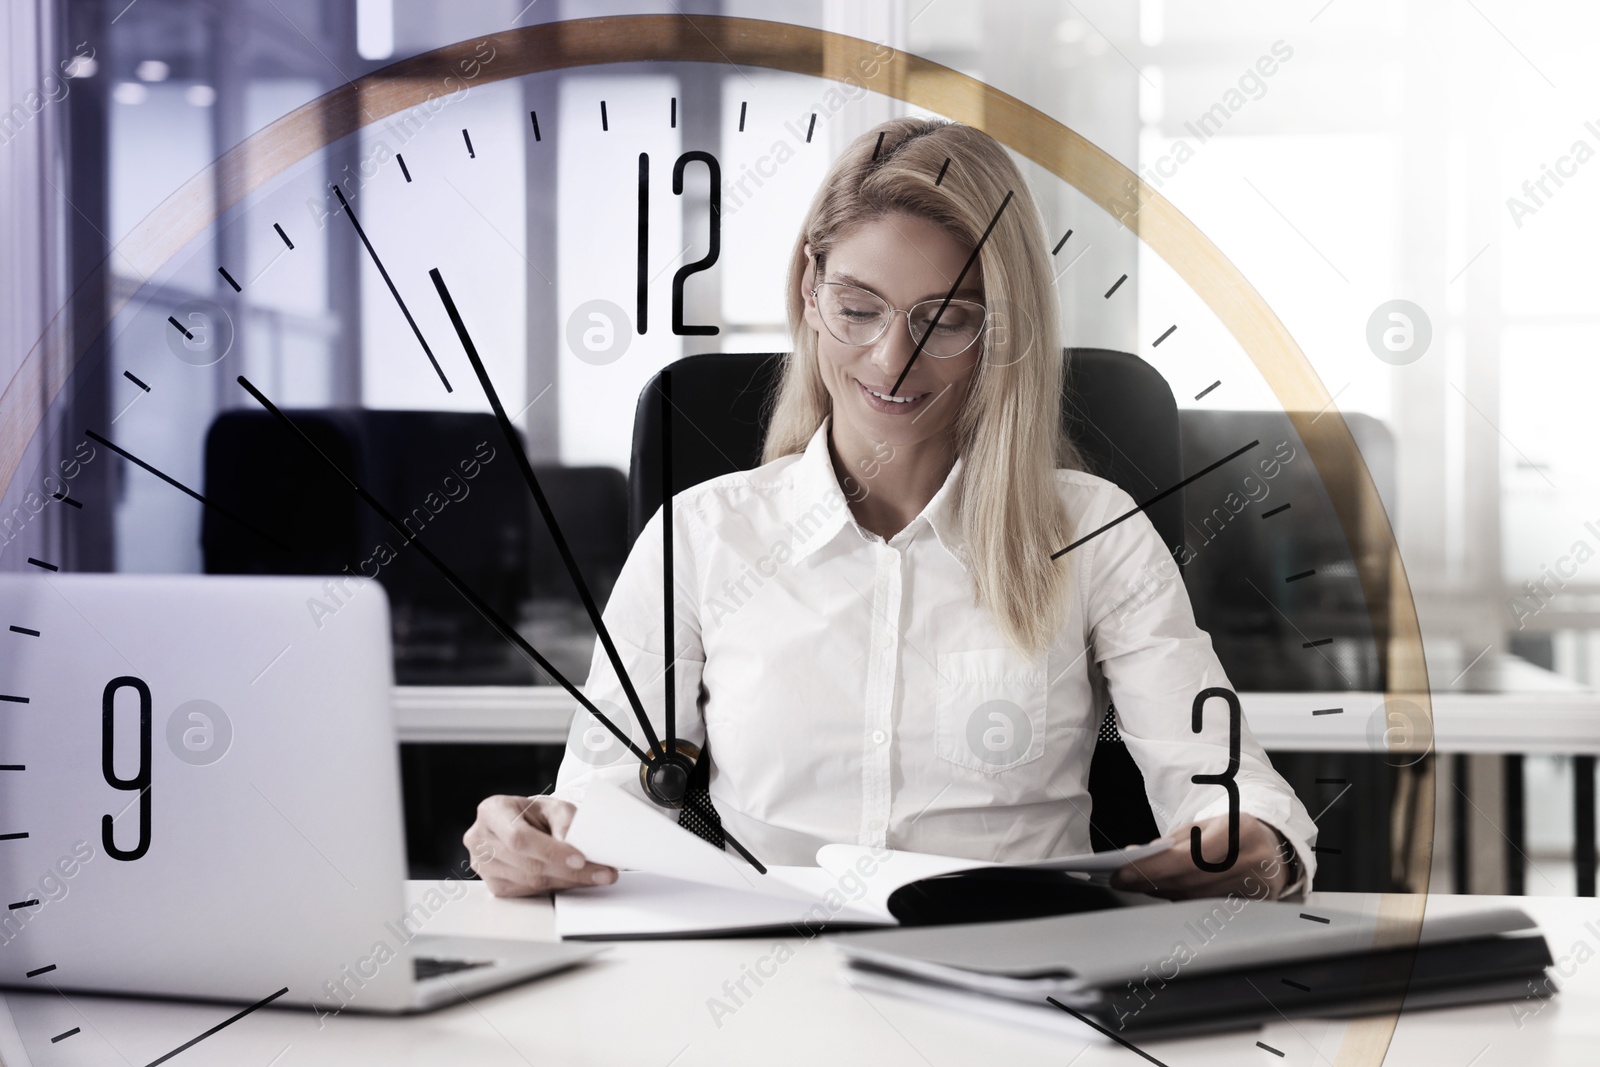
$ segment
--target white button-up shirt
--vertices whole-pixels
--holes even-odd
[[[1190,732],[1195,695],[1211,687],[1231,687],[1207,634],[1199,628],[1170,552],[1142,511],[1057,560],[1073,570],[1073,592],[1060,633],[1048,651],[1028,659],[1010,648],[987,609],[976,607],[953,492],[962,459],[920,515],[887,541],[857,524],[830,462],[827,418],[803,452],[705,482],[676,494],[674,536],[677,736],[710,749],[710,794],[727,830],[764,863],[811,865],[824,843],[845,842],[997,861],[1030,861],[1090,851],[1088,771],[1107,703],[1141,773],[1161,832],[1229,810],[1225,789],[1190,778],[1228,770],[1229,713],[1223,698],[1207,700],[1201,734]],[[603,617],[658,734],[663,722],[662,514],[658,508],[629,553]],[[1286,893],[1310,886],[1316,825],[1244,724],[1237,777],[1241,808],[1280,832],[1295,849],[1304,874]],[[585,784],[599,776],[642,797],[637,759],[580,707],[554,793],[581,805]],[[1080,537],[1138,506],[1125,491],[1085,471],[1060,470],[1057,485]],[[584,693],[643,749],[647,746],[604,650],[597,643]]]

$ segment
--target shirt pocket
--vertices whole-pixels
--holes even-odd
[[[1000,774],[1038,759],[1043,754],[1046,731],[1046,669],[1043,663],[1030,664],[1008,647],[938,654],[935,706],[935,750],[938,757],[965,768],[989,775]]]

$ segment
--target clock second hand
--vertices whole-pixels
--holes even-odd
[[[589,698],[540,653],[420,540],[420,535],[412,533],[374,497],[348,474],[270,400],[241,374],[236,381],[277,419],[289,429],[364,501],[398,532],[407,544],[412,544],[497,631],[539,666],[571,695],[636,756],[645,764],[649,758],[630,737],[597,708]],[[723,838],[762,874],[767,873],[766,867],[723,829]]]
[[[242,375],[236,378],[240,385],[270,413],[288,428],[369,506],[404,538],[405,543],[413,545],[498,632],[531,659],[570,694],[636,756],[642,760],[648,758],[630,736],[601,712],[585,694],[544,657],[512,626],[479,596],[413,533],[347,473],[269,399]]]

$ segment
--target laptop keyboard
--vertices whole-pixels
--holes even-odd
[[[447,959],[422,957],[413,957],[414,978],[418,981],[467,970],[489,966],[491,961],[481,960]]]

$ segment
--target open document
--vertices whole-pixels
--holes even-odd
[[[825,845],[816,852],[817,867],[771,866],[762,874],[735,853],[720,850],[681,827],[665,812],[605,782],[593,782],[565,837],[591,861],[619,868],[619,880],[614,885],[562,891],[555,897],[557,933],[564,939],[619,939],[739,935],[998,920],[1118,906],[1138,895],[1117,893],[1103,886],[1111,871],[1170,847],[1165,842],[1026,864],[994,864],[963,858],[836,844]]]

